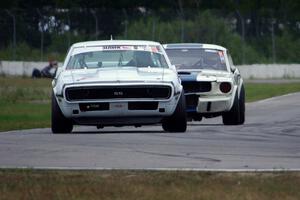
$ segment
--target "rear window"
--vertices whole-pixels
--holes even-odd
[[[208,49],[166,49],[166,51],[170,60],[172,64],[176,66],[177,69],[209,69],[214,70],[227,71],[227,69],[225,61],[224,52],[220,50]]]

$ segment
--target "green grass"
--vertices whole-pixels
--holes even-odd
[[[30,103],[26,102],[22,103],[18,102],[13,103],[9,102],[0,102],[0,111],[1,109],[0,118],[0,131],[12,130],[27,129],[39,127],[39,128],[46,127],[50,127],[50,103]]]
[[[0,131],[24,129],[50,127],[50,105],[51,83],[51,79],[34,79],[18,77],[0,77]]]
[[[15,130],[20,129],[41,128],[50,126],[50,107],[51,85],[51,79],[34,79],[18,77],[0,77],[0,131]],[[259,83],[245,83],[246,95],[246,101],[251,102],[271,97],[300,91],[300,83],[287,83],[281,84]]]
[[[51,80],[49,79],[34,79],[18,77],[0,77],[0,101],[3,102],[20,102],[25,103],[23,102],[38,101],[49,101],[51,93]]]
[[[299,172],[256,173],[250,173],[192,172],[140,171],[77,171],[21,170],[0,170],[0,199],[68,199],[72,200],[81,199],[102,199],[106,200],[115,199],[164,200],[214,199],[231,200],[238,200],[242,199],[253,200],[281,200],[283,199],[296,200],[300,199],[300,176]]]
[[[246,96],[246,100],[247,102],[251,102],[268,98],[296,92],[300,92],[300,82],[298,83],[278,83],[274,84],[268,83],[246,83],[245,86]]]

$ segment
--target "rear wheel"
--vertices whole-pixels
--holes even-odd
[[[187,120],[185,108],[185,98],[183,92],[182,93],[178,102],[176,108],[174,112],[171,116],[164,119],[162,123],[162,126],[165,131],[170,132],[185,132],[187,127]]]
[[[51,126],[52,132],[53,134],[64,133],[69,133],[72,131],[73,127],[72,121],[66,118],[65,117],[62,113],[59,107],[56,99],[54,95],[54,93],[52,93],[52,105],[51,122]]]
[[[245,119],[245,95],[244,86],[242,85],[241,91],[239,96],[238,97],[238,93],[236,93],[233,106],[232,107],[230,111],[226,112],[222,115],[223,123],[225,125],[239,125],[244,123]]]

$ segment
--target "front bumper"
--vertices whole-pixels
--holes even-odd
[[[206,114],[212,113],[216,113],[225,112],[230,110],[233,104],[237,89],[237,86],[234,86],[231,92],[226,94],[218,93],[212,94],[214,93],[203,93],[187,94],[185,95],[187,104],[187,108],[186,110],[189,114],[189,112],[194,113],[194,112]]]
[[[86,125],[101,125],[105,126],[116,125],[142,125],[156,123],[160,122],[163,118],[167,116],[171,116],[174,112],[181,94],[182,88],[178,88],[181,90],[175,90],[173,85],[169,84],[172,88],[171,96],[167,99],[147,98],[125,98],[103,99],[84,100],[76,101],[67,101],[65,95],[56,95],[56,99],[60,108],[60,109],[65,117],[72,120],[75,124]],[[55,94],[55,88],[54,91]]]
[[[232,96],[211,96],[207,97],[199,97],[198,100],[198,104],[196,108],[196,111],[199,113],[214,113],[228,111],[230,110],[232,103]]]
[[[58,99],[58,103],[63,114],[67,118],[93,117],[105,118],[106,117],[110,118],[113,117],[135,117],[142,116],[140,117],[155,116],[168,116],[172,115],[175,110],[180,95],[172,97],[169,101],[157,101],[158,105],[157,109],[153,110],[130,110],[128,107],[128,101],[118,101],[112,102],[106,101],[109,105],[108,110],[81,111],[80,107],[80,103],[70,103],[61,98]],[[148,102],[146,101],[140,101],[136,100],[133,102]],[[89,103],[88,101],[84,103]],[[147,101],[150,102],[152,101]],[[97,102],[92,102],[95,103]]]
[[[89,118],[89,117],[96,118],[109,118],[116,117],[120,118],[125,117],[143,117],[156,116],[160,117],[169,116],[173,114],[177,105],[182,89],[183,88],[177,88],[171,83],[143,83],[145,82],[140,83],[123,82],[125,83],[93,83],[85,84],[67,85],[62,89],[63,93],[57,92],[54,87],[54,91],[59,106],[63,114],[67,118],[80,118],[84,117]],[[66,98],[66,88],[75,87],[87,87],[91,86],[108,87],[122,87],[120,86],[129,87],[133,86],[148,87],[153,85],[162,86],[166,86],[171,87],[171,92],[170,97],[166,99],[164,98],[123,98],[101,99],[86,99],[75,101],[68,101]],[[92,103],[90,104],[104,103],[108,104],[105,109],[101,110],[82,110],[80,106],[83,103]],[[142,103],[153,102],[157,103],[157,107],[154,109],[132,109],[133,106],[131,105],[135,103]]]

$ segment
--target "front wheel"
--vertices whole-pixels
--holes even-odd
[[[65,117],[62,113],[54,95],[54,93],[52,93],[52,105],[51,122],[51,126],[52,132],[53,134],[64,133],[69,133],[72,131],[73,127],[72,121],[66,118]]]
[[[239,125],[244,124],[245,118],[245,95],[244,86],[242,85],[241,91],[239,97],[237,93],[235,96],[234,103],[230,111],[226,112],[222,115],[223,123],[225,125]]]
[[[168,132],[185,132],[187,127],[187,120],[185,108],[186,107],[185,102],[185,98],[183,93],[182,91],[180,98],[178,102],[175,110],[173,114],[169,117],[167,117],[163,120],[162,125],[163,129]]]
[[[240,96],[239,102],[240,112],[240,123],[238,124],[244,124],[245,120],[245,90],[243,84],[242,86]]]

